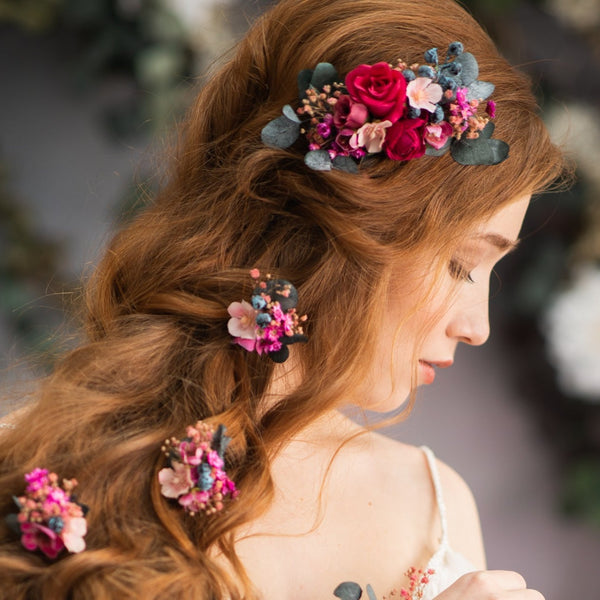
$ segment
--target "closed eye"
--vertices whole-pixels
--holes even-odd
[[[468,282],[469,283],[475,283],[470,273],[467,268],[456,259],[451,259],[449,263],[449,271],[451,276],[455,279]]]

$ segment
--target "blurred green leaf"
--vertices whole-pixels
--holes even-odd
[[[563,508],[567,514],[576,515],[583,515],[591,522],[600,528],[600,459],[584,459],[572,466],[567,475],[563,503]]]

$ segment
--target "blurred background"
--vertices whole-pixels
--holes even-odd
[[[596,573],[600,552],[600,0],[470,0],[465,3],[489,31],[509,60],[531,74],[547,126],[577,163],[577,181],[572,190],[538,197],[527,216],[520,251],[502,261],[494,280],[491,313],[493,337],[483,349],[461,348],[454,369],[439,374],[435,384],[423,392],[410,420],[386,431],[397,439],[431,446],[437,455],[457,469],[472,487],[479,505],[490,568],[518,570],[550,600],[598,597]],[[20,392],[0,405],[0,415],[18,406],[22,385],[50,369],[55,356],[74,342],[82,285],[115,227],[130,217],[160,182],[160,153],[207,69],[242,35],[249,23],[270,4],[264,0],[0,0],[0,359],[0,384],[3,397],[14,385]]]

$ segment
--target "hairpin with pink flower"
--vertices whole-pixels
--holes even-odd
[[[357,174],[359,164],[366,158],[383,154],[393,161],[409,161],[426,155],[440,156],[448,152],[456,162],[465,165],[492,165],[500,163],[508,157],[509,146],[505,142],[492,138],[496,108],[494,101],[488,99],[495,89],[492,83],[478,80],[479,70],[477,61],[471,53],[465,52],[461,42],[453,42],[448,49],[445,62],[440,64],[437,48],[430,49],[424,54],[425,64],[408,65],[400,59],[395,66],[385,62],[359,65],[348,73],[342,83],[334,66],[329,63],[319,63],[314,70],[303,70],[297,75],[301,106],[295,110],[290,104],[283,107],[283,115],[271,121],[263,128],[261,138],[266,145],[278,148],[289,148],[302,135],[309,144],[304,163],[314,170],[327,171],[333,168]]]
[[[187,427],[186,436],[181,440],[175,437],[165,440],[162,450],[168,458],[169,467],[161,469],[158,475],[162,495],[167,498],[174,499],[192,516],[198,513],[213,514],[223,509],[225,499],[237,498],[238,492],[234,482],[227,476],[224,467],[224,453],[231,439],[225,435],[225,426],[219,425],[216,431],[209,425],[199,420],[195,425]]]
[[[84,538],[87,532],[86,514],[88,510],[86,506],[75,501],[72,491],[77,485],[76,479],[62,480],[62,488],[56,473],[51,473],[46,469],[37,468],[24,476],[27,485],[23,496],[13,497],[20,513],[8,515],[6,519],[8,526],[21,536],[21,543],[27,550],[34,551],[38,549],[50,559],[54,559],[65,548],[72,553],[78,553],[84,550],[86,546]]]
[[[255,351],[259,354],[266,354],[275,362],[281,363],[288,359],[289,353],[288,346],[294,343],[307,341],[302,325],[307,316],[299,317],[296,311],[298,296],[296,288],[288,281],[281,279],[272,279],[269,274],[264,281],[260,281],[260,270],[252,269],[249,273],[256,283],[250,303],[244,301],[231,303],[227,309],[231,317],[228,322],[228,331],[234,338],[234,342],[249,351]]]

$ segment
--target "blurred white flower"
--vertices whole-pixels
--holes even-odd
[[[233,45],[235,40],[232,30],[227,20],[228,9],[234,0],[162,0],[163,6],[177,17],[183,28],[190,44],[198,54],[199,60],[197,72],[201,71],[213,60],[221,55]]]
[[[594,28],[600,24],[600,0],[547,0],[546,5],[549,12],[576,29],[586,31]]]
[[[581,174],[593,184],[595,188],[600,189],[600,170],[597,166],[600,162],[600,145],[597,141],[600,137],[600,111],[588,104],[577,102],[571,102],[562,106],[554,106],[545,112],[544,119],[554,142],[566,149],[569,155],[574,159]]]
[[[559,383],[564,392],[594,402],[600,402],[600,269],[592,264],[586,264],[575,270],[571,286],[555,296],[543,318],[544,332],[547,338],[547,349],[550,361],[558,371]]]

